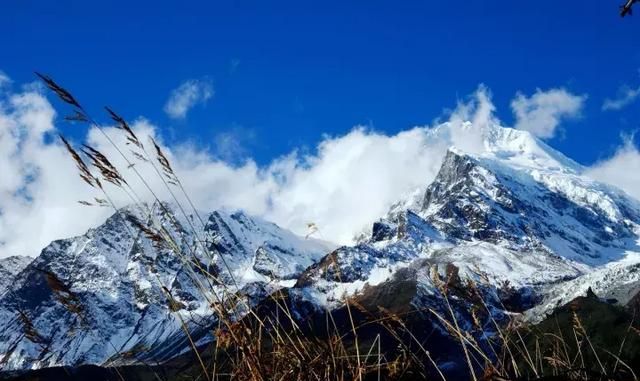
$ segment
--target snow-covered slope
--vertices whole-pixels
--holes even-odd
[[[254,281],[263,281],[268,282],[274,279],[282,280],[295,279],[299,274],[326,254],[333,245],[313,239],[303,239],[288,231],[284,230],[276,225],[238,211],[229,215],[218,212],[214,212],[210,215],[205,228],[207,232],[217,232],[214,242],[215,251],[228,258],[226,262],[233,270],[234,277],[242,283],[246,283]]]
[[[112,216],[101,226],[82,236],[53,242],[23,271],[12,287],[13,292],[0,298],[0,363],[5,370],[88,363],[103,364],[109,360],[125,362],[133,358],[162,361],[189,349],[180,323],[185,320],[195,340],[206,341],[216,318],[210,305],[222,297],[223,289],[249,294],[248,302],[271,289],[282,286],[329,250],[324,242],[300,238],[271,223],[240,213],[213,212],[205,221],[206,225],[194,238],[185,225],[190,222],[179,219],[169,206],[154,205],[150,224],[164,227],[185,255],[178,255],[167,248],[156,247],[132,225],[126,216],[137,215],[141,220],[144,213],[136,208],[127,208]],[[198,241],[214,246],[219,250],[204,251]],[[227,283],[226,287],[221,286],[216,280]]]
[[[14,277],[20,273],[34,258],[23,256],[11,256],[4,258],[0,258],[0,295],[1,295],[8,291],[9,288],[13,281]]]

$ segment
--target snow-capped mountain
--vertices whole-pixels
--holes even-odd
[[[448,151],[436,179],[424,189],[413,193],[413,197],[397,202],[387,215],[374,224],[369,236],[361,238],[357,246],[340,248],[333,253],[330,262],[324,261],[308,270],[298,283],[302,297],[323,305],[338,303],[343,295],[355,293],[366,285],[376,285],[392,278],[393,273],[417,260],[429,260],[434,265],[451,263],[459,268],[462,275],[478,280],[481,275],[495,285],[507,283],[539,301],[538,315],[585,292],[591,285],[597,293],[607,297],[614,295],[622,302],[632,297],[639,287],[640,275],[636,270],[640,261],[638,242],[640,234],[640,204],[619,190],[597,182],[583,175],[583,168],[526,132],[494,126],[481,130],[484,148],[478,153],[467,153],[453,147]],[[439,135],[449,130],[444,124],[432,132]],[[463,127],[474,133],[473,126],[467,124]],[[624,296],[620,291],[622,281],[625,285]],[[444,266],[439,266],[440,271],[444,276]]]
[[[186,321],[192,338],[201,345],[212,339],[209,334],[217,319],[211,305],[223,294],[222,284],[235,289],[249,305],[260,303],[269,292],[285,287],[293,300],[317,310],[342,308],[346,296],[366,300],[402,287],[410,287],[408,304],[445,313],[440,282],[452,282],[453,304],[464,328],[474,325],[465,300],[465,286],[472,280],[496,318],[519,312],[533,320],[592,288],[598,295],[625,303],[640,290],[640,203],[621,191],[586,177],[583,168],[526,132],[495,126],[480,129],[466,123],[462,128],[479,135],[480,146],[472,150],[450,147],[434,180],[397,202],[356,245],[334,248],[324,242],[301,238],[275,225],[243,213],[212,212],[202,221],[173,211],[170,205],[157,204],[149,211],[126,207],[84,236],[52,242],[11,284],[12,292],[0,297],[0,364],[6,369],[36,368],[55,365],[100,364],[166,360],[190,349],[180,323]],[[153,226],[162,227],[178,250],[159,245],[132,225],[131,215]],[[451,126],[443,125],[431,131],[434,136],[446,136]],[[298,311],[296,317],[312,312],[307,309]],[[443,357],[435,361],[452,361]]]
[[[304,273],[290,293],[294,301],[339,310],[346,298],[362,305],[397,307],[396,295],[403,295],[402,303],[411,305],[414,327],[425,334],[424,345],[437,348],[434,360],[454,378],[465,377],[462,353],[442,348],[459,348],[440,317],[456,322],[481,345],[488,345],[487,338],[496,333],[492,319],[500,321],[516,315],[537,322],[559,306],[587,293],[589,286],[599,296],[624,305],[640,290],[640,204],[619,190],[597,182],[583,175],[583,168],[525,132],[493,126],[481,131],[484,149],[469,153],[452,146],[447,153],[437,176],[425,189],[419,189],[393,206],[388,214],[373,224],[370,234],[360,238],[356,246],[339,248]],[[449,126],[443,126],[433,134],[445,133]],[[472,125],[463,126],[474,133]]]
[[[112,358],[124,363],[129,358],[147,358],[158,362],[188,350],[180,321],[186,322],[195,341],[206,342],[216,318],[211,306],[223,292],[223,287],[211,280],[217,278],[233,290],[246,294],[248,302],[256,295],[287,284],[306,267],[323,256],[329,249],[324,242],[303,239],[273,224],[240,212],[229,214],[217,211],[209,215],[195,238],[185,224],[195,224],[196,219],[189,217],[181,219],[168,204],[154,206],[147,223],[165,227],[181,250],[182,256],[143,237],[129,219],[131,215],[141,218],[145,212],[136,208],[126,208],[109,218],[104,224],[82,236],[53,242],[15,279],[10,292],[0,298],[0,362],[5,370],[44,367],[57,365],[104,364]],[[218,250],[204,250],[197,240],[203,240]]]

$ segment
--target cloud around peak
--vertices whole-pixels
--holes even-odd
[[[318,238],[344,244],[352,242],[353,237],[369,228],[371,223],[386,213],[391,205],[407,194],[427,185],[435,177],[449,145],[468,146],[478,143],[474,134],[463,131],[462,120],[468,116],[478,123],[485,123],[493,108],[487,93],[482,89],[450,114],[447,134],[434,134],[431,126],[415,127],[391,136],[359,125],[343,135],[324,137],[312,151],[293,151],[261,167],[249,157],[238,164],[223,161],[217,154],[186,144],[164,144],[158,128],[144,119],[131,121],[132,127],[143,143],[153,137],[160,143],[195,204],[204,212],[221,208],[240,209],[272,221],[301,235],[307,234],[307,223],[313,222],[319,227]],[[37,88],[23,89],[16,93],[8,89],[0,90],[0,221],[0,256],[19,255],[35,255],[51,241],[84,233],[88,228],[99,225],[112,211],[107,208],[81,206],[78,202],[100,196],[80,180],[72,162],[58,139],[52,139],[59,131],[56,126],[55,111]],[[115,149],[96,128],[87,129],[86,138],[74,144],[88,143],[108,156],[143,199],[150,197]],[[164,185],[148,163],[140,162],[135,165],[161,199],[171,199]],[[119,207],[129,204],[131,200],[125,193],[109,188],[110,196]],[[107,126],[104,131],[119,145],[125,146],[127,140],[117,128]]]
[[[319,226],[318,238],[344,244],[351,243],[355,236],[369,229],[371,223],[385,214],[393,204],[412,194],[419,194],[435,177],[450,146],[472,153],[481,153],[484,148],[482,132],[484,126],[499,124],[489,90],[482,86],[432,126],[417,126],[395,134],[388,134],[358,125],[343,135],[325,136],[312,151],[295,150],[264,165],[259,165],[249,157],[239,163],[230,163],[214,153],[186,143],[164,144],[160,128],[141,118],[131,122],[132,128],[145,144],[152,136],[159,142],[194,203],[204,212],[219,209],[243,209],[302,235],[307,234],[307,223],[312,222]],[[82,206],[77,202],[99,196],[78,177],[73,163],[60,142],[52,137],[59,132],[53,108],[37,87],[24,87],[16,93],[7,87],[0,89],[0,257],[12,255],[35,255],[51,241],[84,233],[88,228],[99,225],[112,211],[108,208]],[[137,180],[115,149],[93,126],[86,130],[86,137],[72,143],[88,143],[108,156],[144,201],[150,201],[148,192]],[[135,166],[162,199],[172,199],[165,186],[148,163],[140,162]],[[627,156],[634,158],[638,151],[630,146],[608,165],[623,172]],[[132,202],[127,195],[114,188],[107,188],[119,208]],[[127,140],[117,128],[105,126],[105,132],[119,145],[125,146]],[[620,177],[603,179],[617,185]]]
[[[170,95],[164,106],[164,111],[170,118],[177,119],[182,119],[186,118],[188,112],[196,105],[206,103],[206,101],[213,97],[214,93],[212,81],[206,78],[201,79],[192,79],[184,81],[176,88],[172,90]]]

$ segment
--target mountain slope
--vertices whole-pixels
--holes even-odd
[[[38,368],[58,365],[103,364],[111,358],[120,362],[127,362],[127,356],[159,361],[170,358],[189,349],[182,328],[182,320],[187,324],[195,341],[210,340],[210,329],[217,319],[210,305],[226,290],[232,289],[254,298],[255,290],[263,289],[262,293],[281,286],[328,250],[325,244],[318,241],[301,239],[273,224],[238,213],[215,212],[208,216],[206,225],[195,238],[171,210],[162,210],[155,205],[152,220],[165,227],[180,247],[183,257],[165,247],[159,248],[140,235],[129,219],[132,214],[141,218],[141,212],[133,208],[124,209],[111,217],[102,225],[82,236],[53,242],[22,272],[11,293],[0,298],[0,361],[4,369]],[[219,251],[211,257],[194,240],[207,238]],[[227,286],[216,283],[204,272],[217,275]]]
[[[14,277],[20,273],[34,258],[23,256],[11,256],[4,258],[0,258],[0,295],[1,295],[7,292],[13,281]]]

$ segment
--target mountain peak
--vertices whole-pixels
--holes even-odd
[[[558,171],[570,173],[580,173],[584,170],[581,165],[560,153],[529,132],[501,126],[493,123],[480,126],[476,126],[469,122],[465,122],[457,125],[447,122],[433,129],[432,134],[452,142],[450,149],[459,155],[463,154],[478,157],[500,160],[514,167]]]
[[[625,257],[625,250],[635,250],[640,216],[638,202],[616,189],[599,183],[583,175],[581,167],[527,132],[493,125],[477,129],[468,122],[458,127],[469,136],[471,142],[476,137],[482,150],[467,146],[452,145],[447,151],[435,179],[422,192],[422,198],[412,195],[410,199],[395,204],[385,219],[394,222],[405,208],[414,211],[449,239],[467,241],[481,240],[503,245],[513,249],[543,250],[565,258],[579,265],[595,266]],[[453,126],[439,126],[433,133],[453,133]]]

